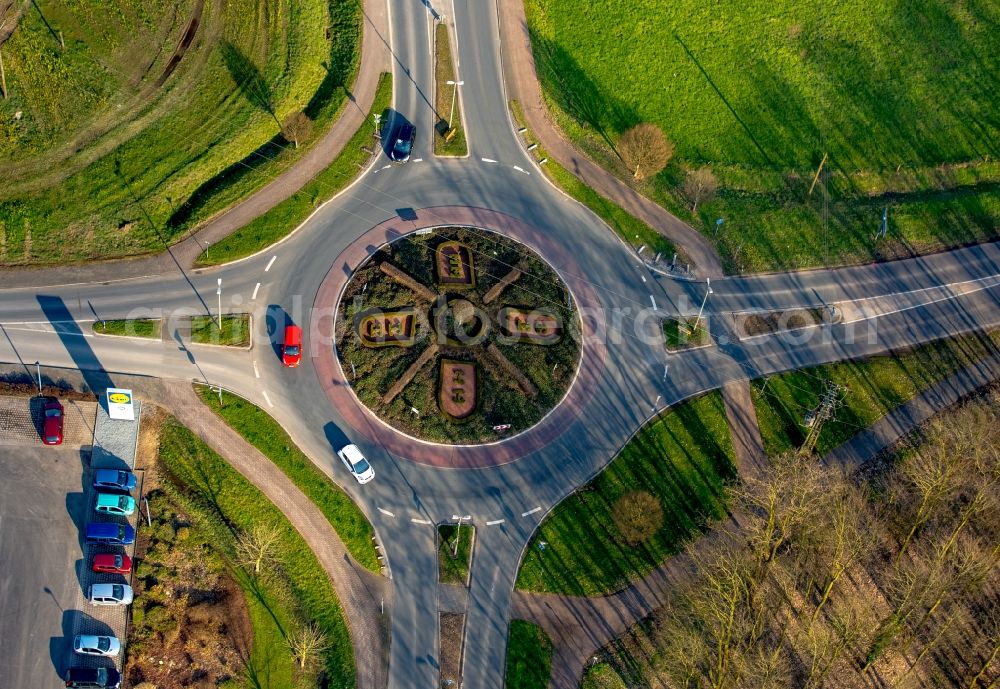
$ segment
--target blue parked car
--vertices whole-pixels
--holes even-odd
[[[114,523],[88,523],[86,526],[86,543],[91,544],[130,545],[134,543],[135,539],[135,531],[131,525]]]
[[[109,493],[98,493],[94,512],[119,516],[129,516],[135,511],[136,505],[135,501],[131,496]]]
[[[137,484],[135,475],[131,472],[114,469],[98,469],[94,471],[93,486],[96,489],[129,492],[135,488]]]

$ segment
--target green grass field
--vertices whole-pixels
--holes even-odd
[[[529,545],[516,584],[521,589],[581,595],[597,595],[620,589],[633,579],[645,575],[678,550],[689,537],[704,528],[708,520],[724,516],[724,484],[735,476],[734,456],[720,394],[711,393],[672,409],[642,429],[599,476],[565,500],[546,517]],[[619,497],[636,490],[646,491],[660,499],[665,517],[663,526],[647,543],[633,547],[623,543],[611,518],[611,507]]]
[[[94,321],[92,330],[97,334],[149,338],[160,338],[160,319],[122,319],[118,320]]]
[[[173,484],[172,497],[190,514],[199,516],[199,527],[210,530],[216,544],[230,559],[235,557],[235,534],[263,521],[274,525],[282,535],[276,554],[275,572],[255,579],[245,572],[237,579],[248,594],[254,630],[262,636],[255,638],[247,669],[249,685],[263,689],[283,689],[293,686],[296,674],[285,642],[291,620],[314,622],[327,636],[331,646],[321,654],[326,677],[322,687],[344,688],[355,686],[354,658],[348,630],[339,602],[327,576],[315,556],[295,529],[269,500],[190,431],[171,418],[164,423],[160,444],[160,459],[167,473],[168,485]]]
[[[239,259],[253,254],[278,241],[297,227],[319,206],[344,188],[357,177],[358,173],[371,159],[371,154],[363,149],[377,150],[377,145],[373,137],[374,130],[371,115],[383,112],[390,105],[392,96],[392,80],[390,74],[386,73],[381,76],[374,101],[368,117],[334,162],[290,197],[230,235],[205,250],[196,262],[198,266],[216,265]]]
[[[996,94],[1000,85],[1000,53],[995,48],[1000,6],[992,3],[927,0],[903,4],[892,2],[822,4],[725,0],[720,3],[617,3],[610,0],[527,0],[526,7],[535,55],[546,95],[566,133],[599,161],[618,168],[612,146],[622,132],[640,122],[655,122],[678,147],[673,163],[641,189],[714,239],[731,270],[795,267],[905,255],[996,236],[1000,220],[1000,163],[994,159],[1000,128]],[[701,204],[695,217],[679,189],[684,168],[710,165],[721,182],[716,200]],[[810,197],[808,188],[824,153],[829,154],[825,177]],[[889,208],[888,237],[874,241],[885,206]],[[717,237],[714,231],[717,217],[726,219]]]
[[[280,425],[262,409],[237,396],[223,392],[223,405],[220,409],[218,394],[201,385],[197,390],[203,401],[230,426],[271,460],[322,511],[343,541],[353,557],[363,566],[373,572],[380,572],[380,566],[373,543],[373,528],[358,507],[349,497],[312,463],[310,459],[298,448]]]
[[[846,386],[848,390],[833,419],[826,422],[815,445],[818,454],[826,453],[866,428],[887,412],[953,372],[997,350],[998,334],[968,336],[934,343],[900,354],[876,357],[862,361],[833,364],[776,375],[752,382],[757,416],[766,450],[771,457],[798,448],[805,438],[807,430],[802,424],[804,413],[817,407],[827,381]]]
[[[552,650],[551,640],[541,628],[531,623],[521,620],[512,620],[510,626],[507,653],[506,684],[507,689],[546,689],[551,672]]]
[[[223,315],[220,328],[217,316],[197,316],[191,317],[191,342],[199,344],[207,344],[237,347],[247,347],[250,343],[250,316],[246,314],[238,314],[234,315]]]
[[[0,192],[0,265],[58,262],[159,251],[185,232],[264,184],[302,155],[307,146],[295,151],[279,134],[280,124],[288,114],[304,110],[314,121],[314,136],[325,130],[347,100],[347,88],[356,73],[362,19],[359,0],[235,0],[225,3],[118,0],[80,0],[70,3],[41,0],[27,5],[19,25],[2,49],[10,98],[0,101],[0,172],[8,182]]]

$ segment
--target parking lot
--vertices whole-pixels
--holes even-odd
[[[82,633],[117,635],[124,643],[126,607],[93,607],[84,599],[88,585],[99,582],[129,583],[124,576],[91,573],[90,558],[96,550],[83,543],[83,532],[87,521],[114,521],[113,517],[99,517],[92,513],[95,496],[91,484],[91,445],[98,404],[91,402],[65,402],[64,444],[57,446],[44,446],[39,443],[37,425],[31,418],[37,404],[28,398],[0,397],[0,562],[4,568],[0,581],[0,628],[4,633],[6,666],[0,674],[0,689],[63,687],[62,675],[70,665],[83,666],[112,665],[118,660],[74,656],[72,649],[73,636]]]

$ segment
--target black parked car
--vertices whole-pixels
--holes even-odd
[[[405,162],[409,160],[415,136],[415,128],[412,124],[404,123],[399,128],[391,153],[391,158],[396,161],[401,162]]]
[[[121,682],[120,673],[114,668],[102,667],[100,668],[71,668],[67,671],[65,686],[77,689],[119,689]]]

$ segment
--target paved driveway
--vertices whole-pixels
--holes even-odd
[[[52,447],[40,446],[28,412],[28,399],[0,397],[0,407],[6,420],[29,418],[29,423],[5,424],[0,443],[0,627],[3,631],[6,658],[0,678],[0,689],[27,687],[46,689],[63,686],[60,676],[70,660],[73,630],[90,623],[83,602],[80,576],[83,565],[79,526],[86,517],[85,465],[90,453],[89,441],[80,447],[87,434],[73,430],[78,443]],[[73,406],[82,426],[93,425],[95,404],[78,403]],[[71,419],[67,404],[67,427]],[[20,427],[20,433],[11,430],[12,426]]]

